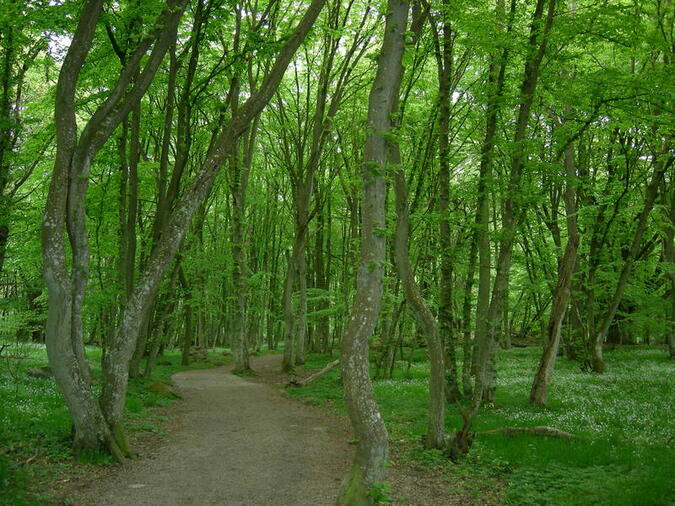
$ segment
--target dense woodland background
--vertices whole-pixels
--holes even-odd
[[[0,14],[0,349],[27,342],[46,342],[52,368],[74,419],[76,448],[106,447],[121,460],[128,451],[122,425],[127,377],[149,376],[161,352],[180,347],[185,364],[194,348],[230,347],[239,373],[247,374],[249,353],[266,349],[283,351],[286,372],[305,362],[309,353],[352,353],[349,320],[369,308],[379,316],[372,336],[355,336],[371,359],[374,378],[388,378],[425,348],[431,361],[431,418],[426,447],[444,447],[443,400],[464,400],[463,424],[450,447],[453,458],[469,449],[471,421],[483,401],[495,401],[497,347],[544,346],[529,400],[544,406],[556,355],[563,354],[585,372],[603,373],[613,366],[603,356],[603,346],[658,345],[675,357],[675,181],[673,167],[673,5],[669,0],[597,1],[467,1],[371,2],[367,0],[263,1],[200,0],[36,1],[4,0]],[[85,345],[103,348],[103,390],[99,409],[84,354]],[[383,299],[356,298],[359,281],[381,272]],[[372,157],[368,142],[380,138],[385,158]],[[378,241],[383,253],[370,257],[367,248]],[[354,374],[342,361],[347,389]]]

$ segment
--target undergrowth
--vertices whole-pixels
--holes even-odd
[[[414,354],[411,366],[400,364],[392,379],[374,381],[375,390],[392,442],[410,463],[442,472],[449,488],[475,498],[488,488],[499,490],[502,505],[648,505],[675,504],[675,490],[671,472],[675,467],[675,457],[672,441],[673,364],[660,348],[620,348],[606,353],[608,372],[602,376],[581,372],[577,364],[563,359],[558,360],[550,390],[548,408],[536,408],[528,404],[529,391],[539,356],[539,347],[500,350],[498,360],[498,386],[495,404],[481,408],[474,426],[478,434],[470,453],[458,464],[452,464],[440,450],[424,450],[419,442],[425,432],[428,401],[428,364],[423,349]],[[290,394],[344,412],[338,370],[334,370],[308,387],[288,389]],[[539,426],[550,426],[581,436],[576,441],[524,435],[509,437],[502,434],[481,434],[482,431],[510,426]],[[457,430],[463,422],[455,406],[449,406],[445,425],[449,433]],[[305,367],[318,370],[335,357],[311,356]]]

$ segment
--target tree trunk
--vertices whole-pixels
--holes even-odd
[[[414,313],[419,327],[425,335],[430,361],[430,369],[429,392],[430,400],[429,419],[425,443],[426,448],[443,448],[445,436],[445,368],[443,352],[443,346],[436,321],[422,297],[410,267],[408,242],[409,238],[409,211],[407,186],[403,172],[399,169],[394,173],[394,186],[396,197],[396,209],[397,219],[394,240],[394,253],[396,267],[401,280],[406,299]],[[400,165],[400,157],[398,153],[398,146],[392,146],[389,152],[394,152],[389,161],[395,165]]]
[[[442,54],[437,56],[438,63],[439,95],[439,131],[438,135],[439,153],[439,195],[438,206],[440,217],[439,242],[441,251],[440,262],[440,287],[438,316],[439,324],[438,330],[446,351],[446,393],[448,402],[454,402],[461,397],[458,385],[458,379],[456,353],[456,338],[453,327],[452,300],[452,279],[453,275],[449,199],[450,176],[449,145],[450,101],[453,66],[453,41],[451,25],[447,18],[449,14],[444,13]],[[425,333],[430,343],[434,339],[425,327]],[[417,315],[420,311],[409,301]],[[449,2],[444,0],[444,8],[448,8]],[[435,377],[432,371],[432,384]],[[435,443],[426,442],[437,447]]]
[[[78,140],[74,101],[78,76],[89,51],[102,5],[102,0],[87,0],[84,4],[76,32],[61,69],[57,86],[55,116],[57,135],[57,155],[42,228],[44,270],[49,293],[48,350],[58,383],[71,407],[76,434],[96,434],[113,441],[108,443],[114,453],[120,456],[129,452],[122,425],[129,364],[143,319],[158,288],[160,281],[175,255],[196,208],[207,196],[217,172],[236,140],[273,95],[292,56],[319,14],[326,0],[315,0],[286,42],[258,92],[252,95],[218,136],[196,178],[175,207],[157,244],[124,309],[119,328],[112,338],[103,362],[104,386],[100,403],[108,427],[97,427],[101,417],[96,414],[83,418],[76,411],[80,399],[91,397],[83,351],[81,311],[87,279],[88,254],[87,250],[84,207],[90,162],[117,126],[141,98],[152,80],[167,49],[175,38],[176,28],[184,6],[184,0],[169,1],[158,22],[153,46],[148,57],[143,58],[153,42],[151,37],[144,39],[128,60],[114,88],[85,125]],[[66,224],[73,257],[71,278],[63,241]],[[142,61],[144,66],[137,80],[130,86],[132,78],[140,68]],[[95,406],[88,411],[95,413],[99,407]]]
[[[478,295],[477,299],[474,341],[471,356],[471,373],[475,375],[477,371],[477,355],[478,341],[488,334],[488,311],[490,300],[491,270],[491,252],[489,232],[490,206],[490,195],[496,131],[501,99],[503,94],[509,50],[507,45],[500,55],[493,57],[488,74],[488,84],[495,89],[488,100],[485,136],[481,148],[481,156],[479,174],[476,217],[475,239],[478,251]],[[503,0],[497,0],[497,24],[505,17]],[[507,30],[510,34],[515,12],[515,1],[512,0]],[[470,366],[465,363],[465,369]]]
[[[109,444],[111,451],[116,451],[110,432],[92,392],[90,378],[81,352],[83,344],[75,340],[81,337],[81,330],[73,329],[74,283],[69,275],[63,238],[65,232],[68,201],[68,191],[71,161],[77,146],[77,131],[74,102],[77,78],[90,48],[98,18],[102,9],[102,0],[87,0],[84,5],[73,41],[62,65],[56,92],[55,118],[57,134],[57,151],[53,175],[48,195],[42,231],[44,275],[49,295],[46,331],[46,344],[49,361],[58,387],[63,394],[73,422],[75,450],[96,450]]]
[[[487,315],[487,334],[477,336],[477,371],[474,398],[478,392],[486,402],[494,402],[494,357],[497,341],[497,334],[501,326],[509,271],[511,266],[511,258],[516,231],[524,212],[518,198],[523,168],[526,156],[524,143],[530,116],[530,111],[538,81],[540,65],[544,55],[555,12],[555,0],[538,0],[532,20],[528,51],[520,92],[520,102],[513,140],[514,150],[511,161],[508,189],[505,197],[502,214],[502,225],[495,279]]]
[[[286,256],[287,270],[285,279],[282,305],[284,322],[284,351],[282,363],[282,372],[292,373],[294,369],[295,363],[294,343],[293,312],[292,297],[295,275],[295,266],[290,252],[286,251]]]
[[[564,253],[559,265],[558,281],[554,292],[544,348],[530,392],[530,402],[535,405],[545,406],[547,401],[548,385],[550,381],[558,352],[561,336],[562,326],[569,302],[573,276],[575,271],[579,241],[576,219],[577,208],[576,203],[576,169],[573,144],[570,144],[565,151],[566,185],[564,198],[565,202],[568,236],[567,242]]]
[[[245,220],[246,192],[249,168],[244,161],[243,167],[238,147],[230,160],[230,184],[233,201],[232,212],[232,228],[233,280],[236,297],[234,320],[234,328],[231,346],[235,362],[233,373],[238,374],[248,374],[251,370],[249,360],[249,352],[246,333],[246,320],[248,289],[248,267],[246,251]]]
[[[664,220],[663,223],[663,256],[666,263],[666,272],[670,282],[670,296],[671,304],[666,316],[666,343],[670,358],[675,360],[675,246],[674,242],[675,232],[675,181],[671,178],[670,185],[670,191],[668,191],[666,183],[662,183],[662,196]]]
[[[369,371],[369,341],[378,320],[381,302],[385,255],[385,204],[386,184],[384,176],[387,156],[386,136],[391,130],[391,114],[395,112],[402,74],[402,58],[405,45],[404,38],[407,22],[408,4],[399,0],[389,0],[383,42],[376,75],[369,96],[367,131],[361,177],[363,181],[361,263],[357,278],[357,290],[351,315],[343,338],[341,359],[345,401],[355,436],[359,442],[352,467],[341,488],[337,504],[353,506],[373,504],[373,497],[369,493],[376,484],[384,481],[386,463],[388,455],[388,435],[375,399]]]

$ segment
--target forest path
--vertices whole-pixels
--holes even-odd
[[[255,379],[245,379],[231,374],[231,366],[221,368],[178,373],[173,378],[184,398],[177,408],[177,426],[153,454],[135,461],[93,484],[74,504],[119,505],[129,506],[148,505],[226,505],[313,506],[334,504],[341,480],[348,470],[352,452],[343,428],[321,410],[284,397],[280,391]],[[281,356],[267,355],[252,359],[252,367],[264,376],[281,367]]]

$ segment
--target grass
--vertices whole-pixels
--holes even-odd
[[[82,456],[78,462],[74,461],[70,448],[70,420],[65,404],[52,379],[33,378],[27,374],[29,369],[46,365],[47,359],[44,346],[25,343],[3,350],[4,358],[0,358],[0,505],[18,506],[44,504],[50,502],[49,487],[55,478],[72,472],[75,467],[99,466],[111,463],[108,456],[99,454]],[[168,350],[160,360],[163,365],[156,365],[150,380],[136,379],[130,381],[126,405],[128,430],[162,433],[165,418],[157,414],[154,408],[171,404],[175,401],[160,393],[154,393],[146,387],[154,382],[169,382],[172,375],[179,371],[212,367],[229,360],[218,352],[209,352],[208,362],[196,362],[189,366],[180,366],[180,351]],[[96,388],[100,388],[100,348],[88,348],[87,353],[96,383]],[[19,358],[7,358],[10,354]]]
[[[419,443],[426,427],[428,365],[421,349],[407,375],[403,365],[393,379],[375,381],[375,392],[392,441],[411,463],[441,471],[450,488],[462,487],[468,495],[479,495],[488,487],[500,488],[501,504],[528,505],[648,505],[675,504],[675,489],[671,471],[675,468],[675,456],[671,439],[675,433],[672,423],[673,405],[673,364],[659,348],[620,348],[606,353],[609,373],[596,375],[581,372],[577,364],[563,359],[559,359],[549,395],[549,407],[543,408],[531,407],[527,401],[540,350],[536,348],[501,350],[498,359],[498,387],[495,405],[481,408],[474,427],[479,434],[468,456],[456,466],[439,451],[423,449]],[[314,384],[302,389],[289,389],[290,396],[311,398],[316,404],[327,404],[343,412],[338,371],[333,371]],[[480,431],[509,426],[532,426],[547,425],[579,435],[580,439],[571,441],[524,435],[511,438],[500,434],[480,435]],[[461,426],[461,418],[454,407],[449,407],[445,425],[450,433]],[[309,357],[307,368],[320,369],[331,359],[324,357]]]

